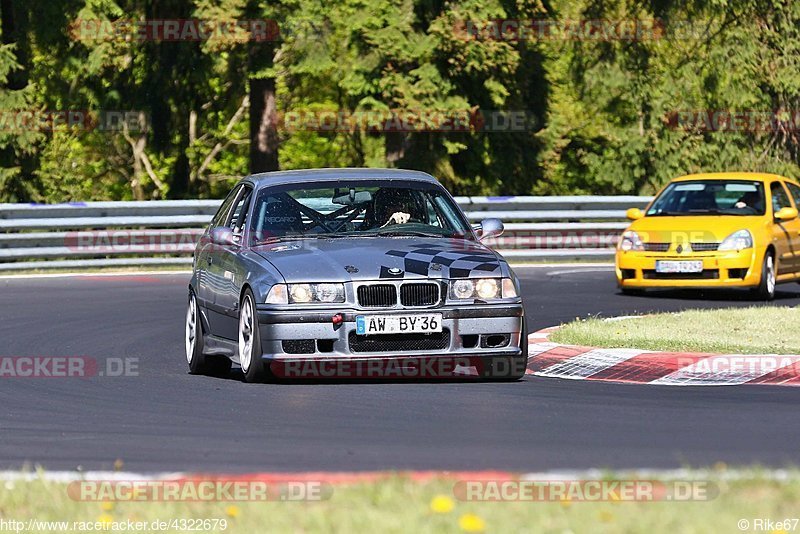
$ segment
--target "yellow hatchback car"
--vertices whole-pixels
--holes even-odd
[[[739,287],[751,288],[759,298],[767,300],[774,298],[776,283],[800,281],[800,220],[797,215],[800,204],[800,184],[795,180],[776,175],[755,173],[712,173],[690,175],[675,179],[662,189],[644,211],[636,208],[628,210],[627,215],[633,222],[619,239],[616,255],[616,276],[619,287],[625,293],[637,293],[646,288],[716,288]]]

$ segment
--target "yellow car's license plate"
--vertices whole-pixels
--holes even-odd
[[[703,261],[670,261],[660,260],[656,262],[656,272],[661,273],[699,273],[703,271]]]
[[[361,335],[386,334],[411,333],[437,333],[442,331],[442,314],[437,313],[435,314],[393,315],[365,315],[356,317],[356,334]]]

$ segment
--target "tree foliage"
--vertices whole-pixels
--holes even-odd
[[[280,0],[0,0],[0,118],[0,201],[48,201],[217,197],[248,171],[336,166],[392,166],[430,171],[456,194],[649,194],[675,176],[696,171],[755,170],[798,176],[800,161],[800,4],[787,0],[659,0],[591,0],[538,2],[533,0]],[[356,127],[331,130],[289,127],[290,114],[363,113],[374,111],[387,115],[431,111],[454,114],[500,111],[525,113],[526,128],[514,131],[397,131]],[[102,24],[152,20],[273,21],[280,34],[263,40],[241,38],[245,30],[198,40],[137,39],[134,34],[81,33],[81,21]],[[535,35],[517,40],[464,34],[464,21],[544,21],[564,25],[571,21],[657,21],[656,35],[638,39]],[[768,128],[695,124],[694,118],[729,113],[769,114],[775,118]],[[89,118],[80,123],[40,128],[14,120],[25,112],[46,115],[83,111]],[[110,127],[96,120],[120,112],[130,119]]]

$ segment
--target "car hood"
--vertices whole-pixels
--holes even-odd
[[[434,278],[442,279],[508,275],[508,266],[501,256],[479,243],[462,239],[386,237],[352,237],[354,238],[314,239],[286,241],[254,247],[253,251],[274,265],[289,283],[322,281],[333,282],[345,282],[355,280]]]
[[[764,224],[765,218],[760,216],[710,215],[702,216],[648,216],[633,222],[628,229],[638,233],[643,242],[660,243],[691,242],[720,242],[733,233],[743,229],[749,229],[751,232]]]

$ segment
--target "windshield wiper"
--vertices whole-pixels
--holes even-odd
[[[444,235],[435,233],[429,233],[420,231],[408,230],[396,230],[392,229],[394,230],[379,231],[372,235],[387,237],[392,237],[409,236],[424,237],[441,238],[445,237]]]
[[[358,234],[350,233],[341,233],[335,232],[333,233],[321,234],[314,236],[323,239],[330,239],[343,238],[358,237]]]
[[[656,213],[650,213],[646,214],[647,217],[666,216],[689,216],[693,214],[689,212],[685,212],[665,211],[667,210]]]
[[[291,236],[277,236],[264,239],[256,242],[256,246],[278,243],[285,241],[289,241],[309,239],[313,239],[318,238],[323,236],[321,235],[293,235]]]

